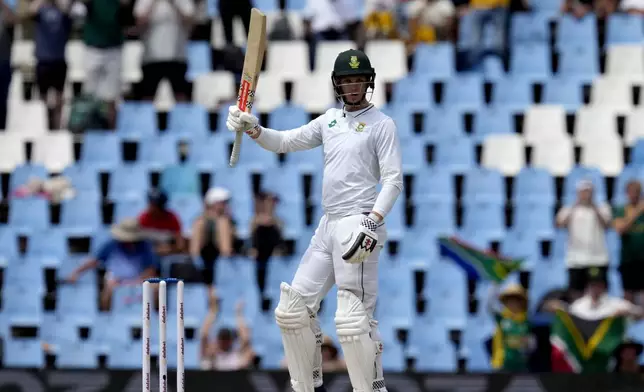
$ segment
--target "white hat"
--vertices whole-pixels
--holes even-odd
[[[211,205],[220,202],[226,201],[230,199],[231,195],[227,189],[219,187],[215,187],[208,190],[205,196],[204,200],[207,205]]]
[[[592,190],[594,186],[593,185],[592,181],[585,179],[583,180],[581,180],[577,183],[576,188],[579,191],[588,190]]]
[[[118,241],[125,242],[135,242],[141,240],[141,231],[137,220],[132,218],[127,218],[116,224],[112,225],[111,232],[112,236]]]

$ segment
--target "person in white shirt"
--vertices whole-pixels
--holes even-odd
[[[621,10],[630,14],[640,15],[644,14],[644,0],[622,0],[619,7]]]
[[[578,197],[576,203],[572,206],[563,207],[558,213],[556,219],[557,226],[568,230],[568,245],[566,259],[569,275],[569,288],[571,296],[575,299],[580,297],[587,283],[588,267],[599,267],[605,277],[609,259],[606,243],[605,232],[611,222],[611,208],[606,204],[597,205],[593,200],[593,185],[591,181],[583,180],[577,184],[577,193]]]
[[[391,209],[403,188],[401,154],[394,121],[369,103],[376,75],[368,57],[360,50],[349,50],[338,54],[331,77],[336,95],[344,105],[342,109],[333,108],[304,126],[289,131],[278,131],[259,126],[257,117],[249,113],[242,112],[235,106],[230,108],[227,123],[229,129],[236,132],[243,131],[265,149],[278,153],[306,150],[322,146],[324,155],[322,202],[324,214],[291,284],[282,283],[280,300],[275,312],[276,320],[281,330],[293,389],[298,392],[320,391],[322,386],[321,351],[322,336],[316,315],[321,301],[334,283],[338,286],[338,306],[335,318],[337,332],[343,351],[350,379],[355,391],[366,392],[386,392],[381,363],[382,346],[373,315],[378,289],[378,256],[387,237],[383,219]],[[382,188],[378,194],[377,184],[382,183]]]

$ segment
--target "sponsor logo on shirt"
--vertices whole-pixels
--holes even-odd
[[[334,127],[337,123],[337,122],[338,121],[334,120],[328,124],[329,129],[330,128]]]

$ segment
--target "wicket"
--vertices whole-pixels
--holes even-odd
[[[159,304],[159,392],[168,392],[167,378],[168,374],[167,367],[167,332],[166,328],[167,310],[167,283],[176,283],[176,292],[177,301],[176,305],[177,313],[177,367],[176,392],[184,392],[185,379],[184,360],[184,341],[185,337],[184,324],[184,283],[182,280],[173,278],[153,278],[146,280],[143,284],[143,291],[142,295],[143,305],[142,316],[143,320],[142,331],[142,350],[143,354],[142,373],[142,384],[144,392],[151,392],[150,337],[151,315],[151,284],[159,284],[158,300]]]

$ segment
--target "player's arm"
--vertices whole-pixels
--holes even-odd
[[[315,119],[307,124],[293,130],[279,131],[259,126],[257,117],[249,113],[243,112],[236,106],[229,107],[229,113],[227,121],[227,126],[230,131],[237,132],[242,131],[247,134],[265,149],[277,153],[285,153],[312,149],[322,144],[322,129],[319,119]]]
[[[382,221],[392,208],[403,188],[403,180],[401,151],[395,124],[392,119],[387,119],[379,130],[375,138],[376,146],[375,146],[380,168],[382,188],[377,198],[372,211],[372,215],[375,215],[378,221]]]

